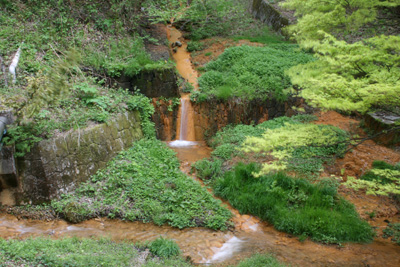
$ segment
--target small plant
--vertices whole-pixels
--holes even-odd
[[[208,52],[203,55],[207,56],[211,56],[212,54],[212,52]]]
[[[370,219],[372,219],[376,217],[376,211],[375,210],[371,212],[365,212],[365,214],[369,216]]]
[[[222,161],[217,159],[213,161],[205,159],[203,159],[198,161],[193,165],[194,169],[196,169],[197,173],[196,173],[199,178],[203,180],[208,180],[212,178],[219,177],[222,173]]]
[[[189,52],[198,51],[204,49],[204,44],[198,41],[189,41],[187,44],[187,51]]]
[[[396,243],[396,244],[400,245],[400,223],[389,223],[387,227],[383,230],[383,237],[386,238],[391,238],[391,241]]]
[[[167,239],[160,237],[153,241],[148,245],[149,248],[151,253],[161,258],[169,258],[177,256],[179,256],[181,253],[179,246],[173,240]]]

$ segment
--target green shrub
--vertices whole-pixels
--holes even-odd
[[[217,159],[213,161],[207,160],[208,159],[204,159],[197,161],[193,166],[197,171],[197,175],[200,179],[204,180],[208,180],[212,178],[213,177],[217,177],[221,175],[222,173],[222,161]]]
[[[198,51],[204,49],[204,44],[197,41],[189,41],[187,44],[187,51],[189,52]]]
[[[179,168],[179,160],[175,157],[175,152],[168,148],[163,142],[153,139],[148,140],[144,139],[134,143],[132,148],[122,152],[110,162],[106,168],[100,170],[85,183],[81,184],[73,194],[65,195],[61,199],[52,202],[53,208],[67,219],[72,218],[73,222],[100,216],[107,216],[111,218],[119,218],[131,221],[153,222],[158,225],[168,224],[174,227],[181,228],[203,226],[215,229],[226,229],[227,222],[231,216],[230,211],[221,206],[221,202],[213,198],[211,194],[197,182],[182,173]]]
[[[336,187],[312,184],[306,180],[293,178],[281,173],[265,175],[254,179],[253,173],[257,172],[261,169],[254,163],[247,165],[239,163],[234,170],[226,172],[223,177],[217,179],[213,187],[216,195],[226,199],[243,214],[252,214],[273,224],[276,229],[298,236],[307,236],[313,240],[328,243],[353,242],[370,242],[374,236],[374,232],[367,222],[361,220],[353,205],[340,197],[336,192]]]
[[[150,250],[150,252],[157,256],[161,258],[168,258],[177,256],[181,254],[181,252],[179,246],[173,240],[165,239],[161,237],[162,238],[158,238],[150,243],[148,246]]]
[[[266,99],[272,96],[280,101],[286,99],[285,89],[289,88],[291,84],[289,77],[284,74],[285,70],[300,63],[304,63],[314,60],[311,55],[301,52],[296,45],[286,44],[279,44],[266,47],[258,47],[244,46],[228,48],[219,56],[217,60],[211,62],[206,65],[206,71],[199,79],[199,90],[204,93],[210,98],[215,97],[226,100],[231,97],[242,97],[248,99],[252,99],[257,98]]]

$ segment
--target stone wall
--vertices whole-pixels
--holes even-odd
[[[374,140],[379,143],[386,145],[400,145],[400,131],[397,127],[396,122],[400,122],[400,115],[386,111],[381,110],[369,113],[364,116],[365,126],[370,129],[375,136]]]
[[[288,25],[289,25],[289,19],[281,14],[275,7],[268,3],[264,0],[251,0],[252,2],[251,8],[251,12],[255,18],[259,19],[260,20],[264,23],[271,27],[277,32],[281,33],[282,35],[282,28]]]
[[[142,132],[140,124],[140,117],[138,112],[127,112],[123,114],[119,114],[112,120],[106,124],[99,124],[91,126],[87,128],[68,132],[48,140],[44,140],[40,142],[24,157],[17,160],[19,194],[16,202],[23,202],[38,203],[45,202],[58,197],[62,194],[70,191],[78,184],[85,181],[99,169],[105,167],[108,161],[112,159],[118,152],[131,146],[132,143],[142,137]]]

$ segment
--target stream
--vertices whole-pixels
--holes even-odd
[[[116,241],[129,241],[133,242],[153,240],[160,236],[172,239],[177,242],[185,256],[189,256],[196,264],[207,265],[211,264],[220,265],[232,264],[255,253],[272,253],[280,260],[293,266],[400,266],[400,247],[383,239],[376,239],[372,244],[343,244],[343,246],[325,245],[308,241],[300,242],[296,237],[277,231],[269,224],[249,215],[242,215],[228,204],[224,203],[233,213],[234,229],[225,232],[212,230],[204,228],[193,228],[180,230],[169,226],[157,226],[151,223],[131,222],[101,218],[92,219],[78,224],[70,224],[61,220],[48,222],[31,220],[19,220],[14,216],[6,214],[0,214],[0,237],[20,239],[30,237],[45,236],[55,238],[70,236],[84,237],[86,238],[104,236]],[[177,132],[178,140],[167,143],[176,151],[181,163],[182,171],[189,174],[192,163],[196,161],[210,156],[211,150],[204,142],[196,141],[191,127],[190,102],[189,95],[182,95],[180,115]],[[197,75],[190,64],[190,55],[186,50],[186,45],[179,31],[172,27],[168,27],[168,35],[170,43],[180,40],[183,45],[173,54],[180,74],[197,88]]]

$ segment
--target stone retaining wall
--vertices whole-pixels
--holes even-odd
[[[282,28],[288,25],[289,25],[289,19],[285,17],[275,8],[264,0],[252,0],[251,11],[254,17],[260,20],[264,23],[271,27],[277,32],[281,33],[282,35]]]
[[[99,124],[83,129],[68,132],[48,140],[40,141],[27,155],[17,160],[18,178],[18,184],[20,193],[17,197],[17,202],[23,202],[38,203],[45,202],[58,197],[62,194],[70,191],[78,184],[85,181],[99,169],[105,167],[108,161],[115,156],[118,152],[131,146],[134,141],[142,138],[142,132],[140,124],[140,117],[138,112],[127,112],[123,114],[119,114],[112,120],[106,124]]]

